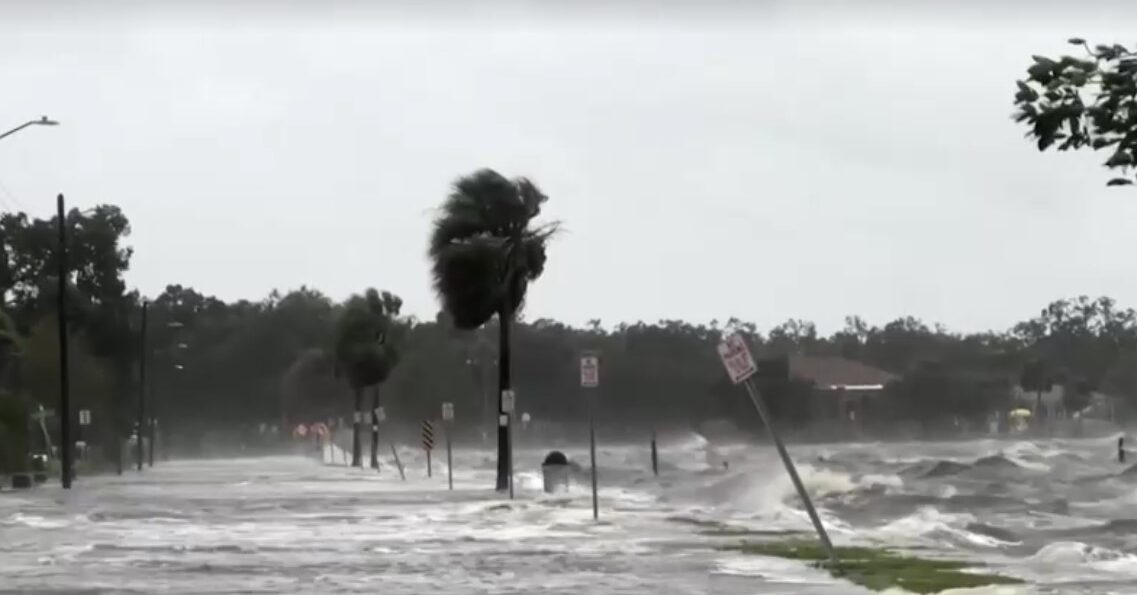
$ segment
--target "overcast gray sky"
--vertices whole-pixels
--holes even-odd
[[[544,217],[564,221],[565,232],[551,245],[547,273],[531,291],[527,318],[552,317],[570,322],[741,317],[767,328],[791,316],[815,320],[823,331],[838,328],[847,313],[880,323],[907,313],[963,330],[1005,328],[1060,296],[1108,294],[1137,307],[1137,191],[1108,189],[1100,155],[1038,154],[1009,117],[1014,85],[1034,53],[1063,53],[1072,34],[1110,43],[1135,41],[1137,2],[977,2],[817,3],[788,1],[740,3],[616,2],[579,4],[544,2],[429,4],[430,10],[354,3],[190,3],[102,4],[96,13],[80,5],[0,2],[0,129],[46,113],[63,126],[29,130],[0,141],[0,206],[49,216],[58,191],[79,208],[106,202],[121,205],[132,222],[135,253],[128,281],[150,295],[175,282],[230,300],[308,284],[339,298],[372,285],[402,294],[411,313],[428,318],[437,310],[424,249],[432,215],[454,177],[483,166],[535,179],[551,197]]]

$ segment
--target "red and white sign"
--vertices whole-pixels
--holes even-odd
[[[595,355],[585,355],[581,357],[580,364],[581,386],[587,388],[594,388],[598,387],[600,382],[599,373],[599,357]]]
[[[718,346],[717,350],[732,381],[736,384],[743,382],[757,372],[756,365],[744,340],[738,334],[730,334]]]

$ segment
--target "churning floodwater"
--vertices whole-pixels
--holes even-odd
[[[599,447],[601,522],[593,522],[586,473],[563,495],[543,494],[538,468],[545,451],[518,451],[515,501],[492,492],[493,458],[491,450],[455,450],[454,492],[447,491],[445,465],[436,461],[434,477],[428,480],[420,451],[401,450],[408,478],[403,482],[387,456],[381,472],[332,466],[305,456],[167,462],[138,475],[82,477],[70,493],[50,484],[31,491],[0,493],[0,593],[471,593],[652,594],[675,593],[841,594],[865,592],[800,563],[722,550],[742,538],[729,533],[752,531],[751,540],[785,531],[808,533],[810,525],[771,447],[759,445],[711,445],[695,434],[663,444],[661,477],[652,477],[646,445]],[[1025,579],[1029,585],[975,590],[982,593],[1137,593],[1137,472],[1116,462],[1113,439],[791,446],[791,451],[836,543],[890,545],[933,556],[982,561],[992,570]],[[568,450],[573,461],[587,462],[586,450]]]

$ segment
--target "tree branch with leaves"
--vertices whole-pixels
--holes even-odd
[[[1085,57],[1063,56],[1057,59],[1036,55],[1027,71],[1028,78],[1016,82],[1018,89],[1014,99],[1016,109],[1013,115],[1015,120],[1028,126],[1027,136],[1036,140],[1040,152],[1055,146],[1059,151],[1089,149],[1110,152],[1104,166],[1120,175],[1107,181],[1108,186],[1132,185],[1137,179],[1137,51],[1119,44],[1090,46],[1082,38],[1070,38],[1069,43],[1084,48]]]

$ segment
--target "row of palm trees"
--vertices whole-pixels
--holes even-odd
[[[429,245],[434,287],[443,309],[458,330],[475,330],[498,316],[499,327],[497,418],[501,419],[497,433],[498,452],[496,490],[508,490],[512,459],[509,427],[512,423],[512,412],[505,410],[503,395],[512,390],[511,377],[510,326],[522,306],[530,283],[538,279],[545,268],[547,241],[557,232],[557,223],[534,224],[547,197],[533,182],[525,178],[508,179],[492,169],[482,169],[455,181],[434,222]],[[373,413],[379,406],[378,388],[398,362],[398,334],[403,327],[396,322],[402,301],[390,293],[368,290],[364,295],[351,297],[337,325],[335,353],[338,369],[354,389],[356,413],[353,435],[353,465],[362,466],[360,430],[364,389],[373,387]],[[377,467],[377,433],[372,432],[371,465]]]

